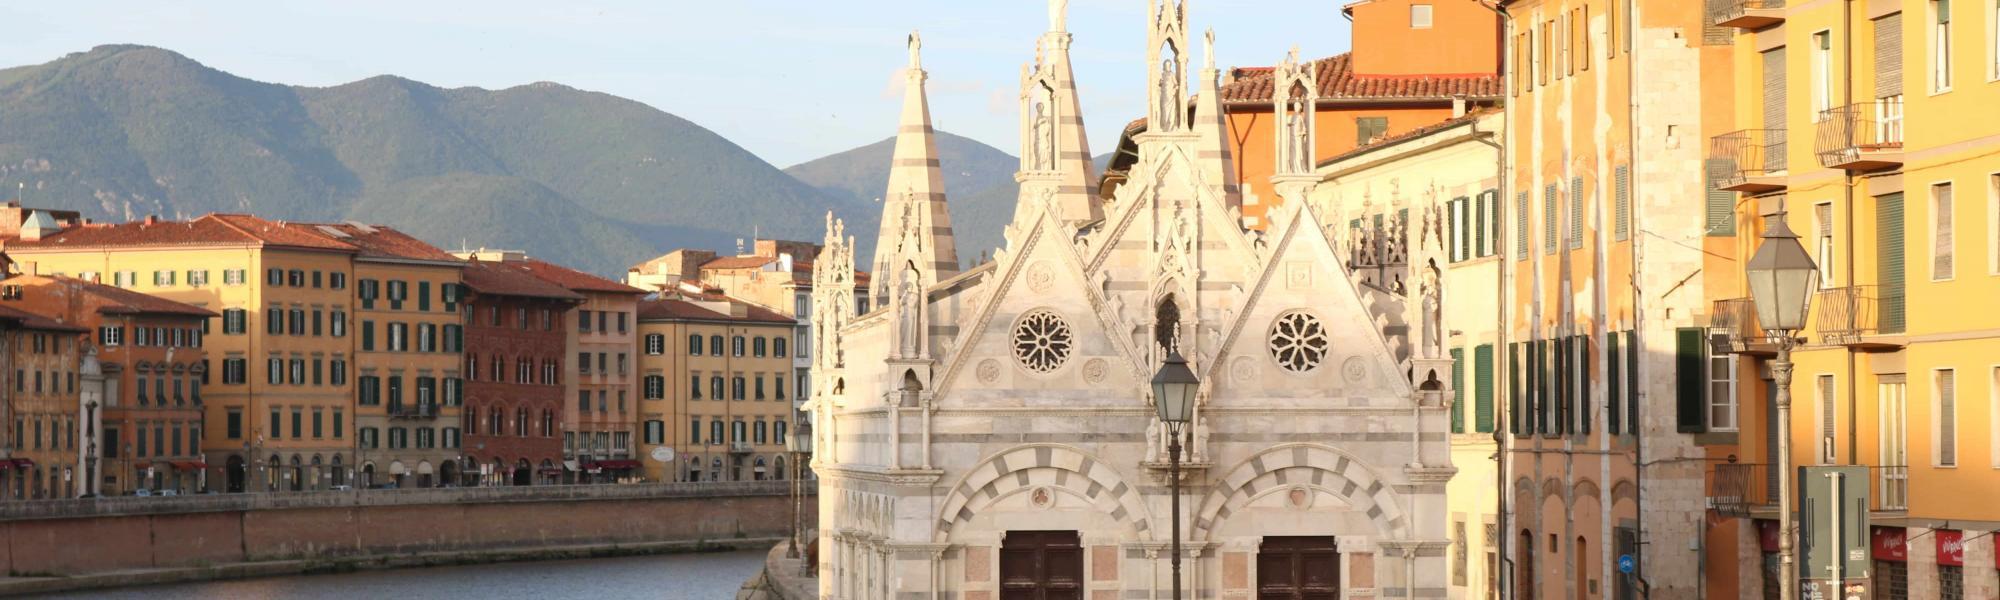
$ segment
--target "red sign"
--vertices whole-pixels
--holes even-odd
[[[1941,565],[1952,566],[1963,566],[1964,556],[1963,532],[1958,530],[1942,530],[1935,530],[1937,563]]]
[[[1907,562],[1906,534],[1905,529],[1898,527],[1873,527],[1871,533],[1871,551],[1873,559],[1900,562]]]
[[[1778,522],[1760,519],[1755,521],[1757,526],[1760,545],[1762,551],[1768,553],[1775,553],[1780,551],[1780,538]]]

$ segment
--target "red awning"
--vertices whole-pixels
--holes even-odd
[[[35,462],[31,459],[23,458],[17,458],[11,460],[13,467],[23,469],[31,468],[35,466]]]
[[[202,461],[176,461],[171,464],[177,469],[185,471],[192,470],[202,470],[208,466]]]

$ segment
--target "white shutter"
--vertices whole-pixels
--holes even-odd
[[[1952,186],[1947,183],[1933,186],[1934,231],[1933,242],[1933,279],[1951,279],[1954,275],[1953,250],[1953,217]]]
[[[1937,388],[1936,393],[1938,398],[1937,411],[1937,464],[1941,466],[1956,466],[1956,414],[1955,391],[1955,372],[1951,370],[1939,370],[1937,374]]]

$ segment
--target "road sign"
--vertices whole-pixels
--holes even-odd
[[[1620,572],[1624,574],[1630,574],[1634,572],[1636,561],[1632,555],[1627,554],[1619,556],[1617,565]]]

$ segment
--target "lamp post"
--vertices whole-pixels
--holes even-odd
[[[1759,324],[1775,338],[1777,353],[1772,368],[1776,412],[1774,427],[1780,427],[1778,447],[1781,585],[1780,597],[1796,598],[1799,577],[1794,548],[1796,518],[1793,513],[1792,464],[1790,445],[1790,385],[1792,373],[1791,352],[1797,341],[1796,334],[1804,328],[1812,297],[1817,290],[1819,269],[1785,221],[1782,205],[1763,234],[1759,247],[1745,266],[1748,282]]]
[[[1199,380],[1179,352],[1171,352],[1151,381],[1158,416],[1169,432],[1168,448],[1170,472],[1172,525],[1171,533],[1172,599],[1178,600],[1182,598],[1180,526],[1180,455],[1185,427],[1191,421]]]
[[[787,558],[802,558],[798,542],[802,532],[802,490],[800,480],[801,468],[800,463],[812,452],[813,438],[810,424],[798,421],[794,416],[796,425],[786,443],[787,449],[792,457],[791,493],[794,500],[792,530],[786,555]],[[807,569],[802,561],[802,576]]]

